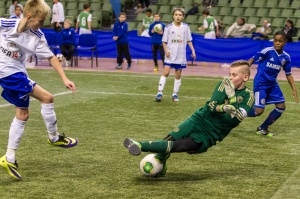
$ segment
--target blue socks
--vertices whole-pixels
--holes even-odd
[[[271,111],[268,117],[263,123],[260,127],[263,129],[267,129],[269,125],[270,126],[272,124],[281,116],[285,109],[280,108],[276,108],[272,111]]]

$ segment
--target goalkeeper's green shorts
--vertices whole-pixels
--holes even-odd
[[[192,138],[196,143],[201,144],[201,147],[194,153],[201,153],[205,152],[213,145],[209,137],[205,134],[203,130],[198,123],[188,118],[172,131],[168,134],[171,136],[176,140],[179,140],[185,138]]]

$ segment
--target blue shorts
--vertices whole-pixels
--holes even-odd
[[[0,79],[0,84],[3,89],[2,94],[1,92],[2,97],[10,103],[16,106],[16,107],[27,108],[29,107],[29,93],[31,93],[33,89],[33,88],[36,84],[36,82],[32,81],[27,75],[21,72],[10,75],[4,78]]]
[[[186,64],[178,64],[164,63],[164,66],[169,66],[170,68],[174,68],[176,70],[181,70],[185,68],[186,68]]]
[[[270,104],[275,104],[284,103],[285,101],[284,96],[278,84],[278,82],[271,87],[262,90],[258,89],[254,91],[255,100],[254,107],[262,108],[266,107],[264,106]]]

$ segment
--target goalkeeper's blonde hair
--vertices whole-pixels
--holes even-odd
[[[241,67],[241,69],[244,74],[248,74],[250,77],[250,65],[248,61],[244,60],[239,60],[235,61],[231,63],[231,67]]]

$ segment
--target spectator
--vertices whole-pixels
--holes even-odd
[[[146,12],[146,16],[143,20],[143,25],[141,29],[140,28],[141,36],[146,37],[150,37],[149,33],[148,32],[150,25],[153,23],[154,19],[152,15],[152,11],[151,9],[147,9]]]
[[[147,9],[148,8],[150,4],[150,0],[139,0],[140,5],[141,4],[143,8]]]
[[[73,55],[76,44],[75,30],[72,28],[71,29],[72,21],[67,19],[64,22],[64,27],[60,33],[60,43],[59,41],[60,47],[61,53],[62,53],[66,60],[65,61],[65,65],[66,67],[70,66],[70,61]]]
[[[244,37],[245,32],[251,33],[256,27],[256,25],[254,24],[247,24],[244,18],[238,18],[236,22],[231,25],[230,27],[227,31],[225,38],[231,37],[232,38],[240,38]]]
[[[197,6],[200,6],[196,3],[193,3],[193,7],[187,11],[186,16],[187,17],[189,15],[197,15],[195,14],[199,13],[199,7]]]
[[[252,33],[252,38],[255,40],[266,40],[268,39],[268,35],[272,32],[271,25],[267,19],[264,19],[262,25],[262,27],[257,28],[255,32]]]
[[[54,28],[55,31],[57,32],[61,31],[62,27],[63,26],[65,17],[64,16],[64,8],[62,4],[61,2],[60,4],[60,0],[53,0],[52,14],[52,18],[51,23]]]
[[[136,9],[135,14],[142,13],[145,11],[145,10],[142,5],[143,4],[138,3],[135,9],[135,11]]]
[[[219,38],[224,38],[225,36],[225,25],[222,20],[218,19],[217,20],[217,21],[219,29],[219,35],[216,35],[218,39]]]
[[[123,54],[124,54],[128,64],[127,70],[129,70],[131,67],[131,61],[132,63],[131,56],[129,50],[128,39],[127,37],[128,25],[125,20],[126,20],[126,13],[122,12],[119,15],[119,20],[116,22],[115,23],[113,29],[113,40],[116,41],[117,47],[117,53],[118,53],[117,57],[117,61],[118,65],[117,64],[116,69],[122,69],[123,58]]]
[[[92,32],[91,28],[92,14],[90,12],[90,5],[88,4],[84,4],[83,7],[84,10],[78,15],[77,19],[76,28],[75,32],[77,32],[79,26],[79,35],[84,34],[91,34]]]
[[[157,55],[158,51],[160,52],[160,56],[162,60],[163,65],[164,63],[164,57],[165,55],[163,47],[162,42],[163,33],[165,28],[165,24],[164,23],[160,21],[160,15],[159,13],[155,13],[154,16],[154,23],[151,24],[149,28],[149,34],[151,37],[152,52],[153,56],[154,66],[154,71],[158,71],[159,67],[158,68]],[[157,28],[157,26],[161,26],[161,29]]]
[[[216,35],[219,35],[219,29],[218,24],[216,20],[212,15],[211,17],[208,9],[204,9],[202,13],[204,17],[203,27],[199,27],[198,29],[199,31],[203,31],[203,29],[205,33],[204,36],[205,39],[216,39]],[[216,27],[216,32],[215,30]]]
[[[18,0],[12,0],[12,5],[10,6],[9,11],[10,16],[14,15],[15,13],[15,8],[16,6],[20,6],[23,13],[23,6],[20,4],[18,4]]]
[[[203,0],[202,2],[202,6],[206,8],[209,8],[217,5],[218,4],[218,0]]]
[[[18,5],[16,6],[15,7],[15,13],[8,18],[12,19],[19,19],[23,17],[22,10],[22,8]]]
[[[294,24],[292,20],[290,19],[288,19],[287,21],[286,19],[285,26],[282,30],[287,36],[287,42],[291,42],[293,41],[293,37],[296,37],[297,35],[298,30],[294,27]]]

